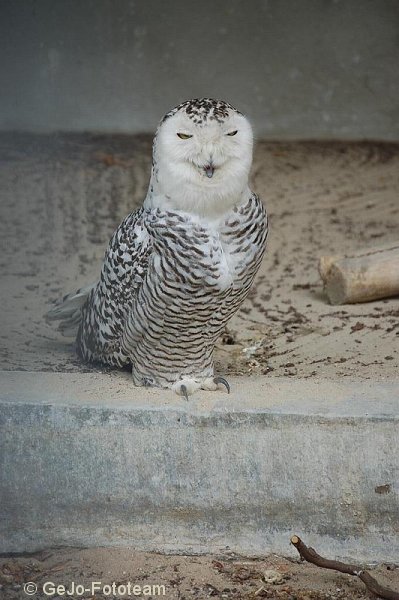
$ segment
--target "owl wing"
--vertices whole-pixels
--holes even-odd
[[[77,348],[80,355],[85,361],[98,361],[121,367],[128,362],[128,356],[120,349],[120,342],[125,326],[128,314],[131,310],[139,289],[147,272],[148,262],[152,252],[152,246],[151,239],[145,225],[145,209],[141,208],[126,217],[116,230],[111,239],[106,251],[99,281],[96,286],[92,289],[82,310],[82,316],[77,337]]]

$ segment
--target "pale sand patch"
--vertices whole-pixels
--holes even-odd
[[[271,230],[268,251],[250,296],[231,322],[216,351],[216,369],[223,374],[267,374],[291,376],[295,378],[319,376],[335,379],[347,376],[373,379],[397,377],[399,364],[399,304],[397,298],[360,305],[338,307],[330,306],[323,294],[316,264],[320,255],[346,252],[399,240],[399,145],[386,143],[259,142],[257,146],[252,174],[253,187],[265,201],[270,215]],[[57,371],[78,372],[102,369],[81,364],[75,355],[72,344],[43,322],[42,315],[56,298],[97,278],[106,243],[120,220],[143,201],[149,176],[151,159],[151,141],[149,137],[74,135],[44,136],[1,134],[0,141],[1,236],[3,249],[0,258],[2,303],[0,337],[1,347],[0,368],[4,370]]]
[[[142,587],[143,596],[117,596],[121,598],[137,597],[178,599],[182,600],[214,598],[230,600],[265,598],[276,600],[366,600],[371,597],[361,582],[354,577],[316,567],[308,563],[300,563],[287,544],[287,549],[293,557],[288,559],[272,555],[256,559],[245,558],[230,554],[209,556],[170,556],[135,551],[131,548],[52,549],[21,557],[0,557],[0,591],[4,600],[19,600],[27,597],[23,591],[24,583],[31,582],[37,585],[38,591],[34,598],[47,598],[42,592],[45,581],[71,589],[71,582],[89,589],[93,581],[105,585],[114,583],[118,586],[136,585]],[[399,568],[392,565],[380,565],[371,569],[370,573],[383,585],[395,590],[399,590]],[[93,595],[87,592],[82,597],[93,600],[103,600],[110,597],[98,591]],[[53,598],[70,597],[56,594]],[[152,586],[164,586],[164,588],[152,588]],[[265,575],[269,579],[268,583],[264,581]],[[146,592],[144,586],[151,586]]]

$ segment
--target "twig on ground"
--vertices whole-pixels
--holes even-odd
[[[291,536],[291,542],[300,554],[301,558],[315,565],[323,568],[330,569],[358,577],[365,585],[370,592],[377,596],[386,600],[399,600],[399,592],[396,592],[379,584],[368,572],[363,570],[362,566],[349,564],[338,561],[327,559],[321,556],[312,548],[307,546],[297,535]]]

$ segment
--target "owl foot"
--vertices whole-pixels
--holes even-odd
[[[229,392],[230,394],[230,386],[227,380],[224,378],[220,376],[215,376],[217,377],[206,378],[201,384],[201,389],[203,389],[213,391],[217,390],[219,384],[223,385],[226,389],[228,394]]]
[[[230,391],[230,386],[227,380],[222,377],[218,376],[216,377],[210,377],[200,380],[192,378],[184,378],[176,382],[172,387],[173,391],[179,395],[184,397],[188,402],[188,397],[193,394],[196,390],[201,389],[212,391],[217,390],[219,385],[223,385],[226,389],[228,394]]]

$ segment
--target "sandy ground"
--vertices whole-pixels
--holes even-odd
[[[169,556],[138,552],[128,548],[98,548],[94,549],[69,549],[47,550],[28,557],[0,557],[0,592],[3,600],[18,600],[29,597],[24,593],[24,583],[36,584],[38,592],[31,596],[36,599],[70,597],[64,594],[46,595],[43,591],[43,584],[49,582],[45,590],[49,591],[60,584],[71,590],[71,582],[88,590],[80,595],[74,594],[74,598],[82,597],[93,600],[102,600],[107,597],[107,589],[102,590],[102,585],[127,586],[129,581],[143,595],[130,597],[162,597],[179,600],[215,598],[231,600],[265,598],[276,600],[365,600],[371,598],[362,582],[351,576],[320,568],[300,561],[296,558],[285,559],[273,555],[259,559],[251,559],[234,556]],[[368,570],[380,584],[399,591],[399,567],[381,564]],[[100,591],[91,592],[91,585],[93,581],[102,583]],[[163,589],[152,586],[164,586],[165,595],[159,593]],[[119,598],[129,597],[120,593]]]
[[[259,142],[256,149],[251,184],[265,201],[270,215],[271,229],[268,251],[250,296],[232,321],[216,349],[216,367],[221,374],[266,374],[300,376],[384,378],[397,376],[399,363],[399,305],[398,298],[351,306],[330,306],[323,294],[317,268],[319,255],[346,252],[399,240],[399,145],[386,143],[281,143]],[[110,236],[120,220],[143,201],[150,171],[151,141],[149,137],[74,135],[43,136],[1,134],[0,139],[0,175],[2,252],[0,258],[2,303],[0,337],[0,368],[7,370],[81,371],[94,369],[79,363],[70,340],[63,338],[43,321],[42,315],[59,296],[97,278],[104,250]]]

